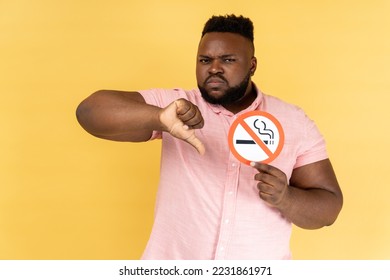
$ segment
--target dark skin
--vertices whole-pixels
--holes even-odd
[[[208,94],[216,98],[223,96],[228,88],[236,86],[243,80],[249,72],[251,76],[255,73],[257,66],[257,60],[254,56],[254,48],[252,43],[246,38],[237,34],[213,32],[214,33],[207,33],[200,41],[198,49],[196,69],[196,75],[198,84],[208,90]],[[257,95],[253,88],[252,84],[249,80],[243,98],[229,104],[222,104],[226,109],[234,113],[237,113],[249,107],[255,99]],[[211,78],[221,76],[224,78]]]
[[[254,176],[258,182],[257,186],[260,198],[272,207],[277,208],[285,218],[289,220],[299,227],[307,229],[315,229],[330,225],[335,221],[342,207],[342,194],[337,181],[336,177],[329,159],[326,159],[294,169],[289,183],[285,174],[280,170],[270,165],[259,163],[250,164],[260,172]]]
[[[136,142],[148,140],[154,130],[165,131],[178,138],[187,142],[196,148],[200,154],[206,153],[205,148],[195,134],[195,130],[203,128],[204,122],[202,115],[197,106],[184,99],[177,100],[165,108],[161,108],[146,104],[142,96],[136,92],[101,90],[86,98],[79,106],[77,110],[77,118],[85,130],[98,137],[111,140]],[[259,171],[254,178],[257,183],[260,198],[271,207],[278,209],[284,217],[299,227],[310,229],[315,229],[330,225],[335,221],[342,207],[343,197],[330,161],[327,159],[310,164],[294,169],[289,182],[284,172],[269,164],[255,163],[250,164]],[[247,76],[255,73],[257,65],[253,44],[246,38],[238,34],[213,32],[205,35],[199,43],[197,58],[196,75],[198,84],[206,89],[207,93],[216,99],[222,98],[226,93],[228,89],[239,85]],[[222,105],[227,109],[235,114],[247,108],[257,98],[250,79],[241,97],[235,101]]]

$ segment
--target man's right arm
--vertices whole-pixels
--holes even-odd
[[[131,92],[108,90],[101,90],[94,93],[81,102],[76,111],[77,118],[80,124],[86,131],[95,136],[101,138],[118,141],[125,141],[138,142],[150,140],[153,130],[164,130],[159,119],[159,113],[162,108],[146,104],[144,99],[140,93],[136,92]]]
[[[77,118],[81,126],[89,133],[97,137],[110,140],[121,141],[140,142],[149,140],[151,138],[153,131],[164,131],[168,132],[173,136],[187,142],[196,148],[201,155],[205,152],[204,146],[196,136],[194,130],[202,128],[204,124],[203,117],[197,106],[185,99],[180,99],[176,100],[163,109],[159,107],[147,104],[141,94],[137,92],[131,92],[108,90],[101,90],[94,93],[81,102],[76,111]]]

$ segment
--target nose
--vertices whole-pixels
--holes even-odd
[[[223,69],[221,63],[216,59],[215,59],[210,63],[209,72],[209,73],[215,75],[213,74],[223,73]]]

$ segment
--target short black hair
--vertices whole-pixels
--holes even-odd
[[[242,15],[238,16],[231,14],[232,15],[218,16],[212,16],[206,23],[202,32],[202,38],[206,33],[213,32],[227,32],[239,34],[248,39],[253,43],[254,39],[254,27],[252,21],[248,18],[242,16]]]

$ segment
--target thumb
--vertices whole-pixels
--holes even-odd
[[[205,147],[203,143],[196,137],[195,132],[192,134],[186,139],[184,140],[187,142],[191,145],[196,148],[196,149],[200,155],[204,155],[205,153]]]
[[[259,163],[257,162],[251,161],[250,164],[250,166],[254,167],[255,169],[259,170]]]
[[[182,125],[184,124],[180,121],[175,123],[170,131],[170,134],[177,138],[181,139],[193,146],[199,153],[199,154],[203,155],[205,152],[205,147],[203,143],[196,137],[194,129],[190,129],[187,125]]]

